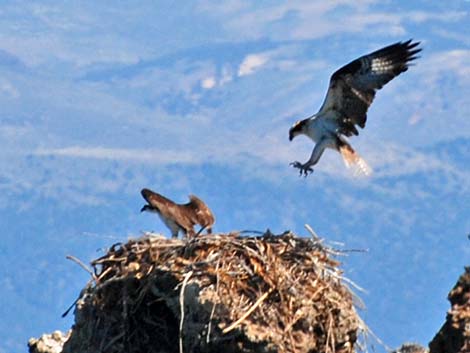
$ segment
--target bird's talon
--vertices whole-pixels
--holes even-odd
[[[306,166],[305,164],[301,164],[301,163],[297,161],[295,162],[290,163],[294,168],[298,168],[299,170],[299,177],[303,176],[306,177],[311,173],[313,172],[313,168],[309,167],[311,166]]]

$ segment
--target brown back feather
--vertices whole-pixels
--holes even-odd
[[[210,231],[211,227],[215,223],[215,219],[209,207],[200,199],[194,195],[189,195],[190,202],[186,204],[177,204],[171,200],[149,189],[142,189],[141,193],[143,197],[148,203],[152,207],[158,210],[165,218],[169,218],[173,220],[190,235],[194,234],[193,226],[198,224]]]
[[[201,225],[202,227],[211,228],[215,222],[215,218],[213,214],[207,205],[200,199],[194,195],[189,195],[190,201],[186,206],[192,210],[193,220],[196,223]]]
[[[162,195],[152,191],[148,189],[144,189],[140,192],[149,205],[159,211],[163,217],[171,219],[187,232],[193,231],[193,227],[195,223],[191,214],[185,209],[184,205],[180,205],[167,198]]]

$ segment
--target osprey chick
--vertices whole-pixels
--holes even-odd
[[[409,40],[405,42],[399,42],[363,56],[342,67],[331,76],[329,86],[325,100],[318,113],[306,119],[298,121],[290,128],[289,137],[290,142],[297,136],[302,134],[311,138],[316,144],[309,159],[306,163],[294,162],[290,165],[300,170],[300,174],[305,176],[314,171],[312,167],[317,163],[326,148],[330,148],[340,152],[347,167],[353,167],[355,171],[368,176],[372,170],[347,141],[346,137],[359,134],[356,125],[364,129],[367,117],[367,110],[372,103],[376,92],[392,79],[401,73],[407,71],[410,62],[417,58],[416,54],[421,51],[419,43]]]
[[[177,204],[171,200],[163,196],[145,188],[141,190],[142,197],[149,203],[142,207],[141,212],[147,211],[157,213],[161,219],[170,230],[173,238],[177,237],[180,230],[187,236],[191,237],[195,236],[194,225],[198,224],[202,226],[201,231],[206,228],[208,233],[212,233],[212,226],[215,221],[213,214],[205,203],[200,199],[194,195],[189,195],[190,202],[185,204]]]

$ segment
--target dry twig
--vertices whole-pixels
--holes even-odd
[[[67,255],[66,258],[76,263],[92,276],[93,280],[97,281],[96,280],[96,276],[95,275],[88,266],[87,266],[80,260],[74,256],[70,255]]]
[[[233,330],[234,329],[241,323],[259,306],[268,296],[272,291],[272,289],[270,289],[270,290],[262,295],[240,318],[229,326],[225,328],[222,332],[225,334]]]
[[[180,314],[179,335],[179,353],[183,353],[183,329],[185,310],[184,301],[185,289],[188,282],[193,273],[193,271],[191,271],[184,275],[184,279],[181,287],[179,300],[180,306]]]

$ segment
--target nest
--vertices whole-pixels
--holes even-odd
[[[63,353],[108,352],[192,352],[323,352],[354,352],[358,334],[363,327],[353,304],[353,295],[342,279],[339,263],[335,258],[336,252],[317,239],[299,238],[289,232],[276,236],[268,232],[262,236],[241,237],[237,234],[221,234],[185,239],[167,239],[160,236],[148,235],[112,246],[106,255],[92,262],[93,278],[82,292],[75,309],[75,324],[70,338],[64,346]]]

